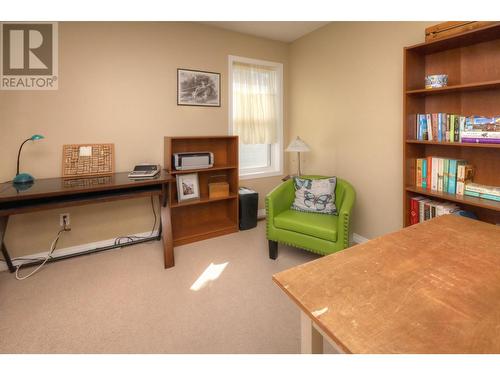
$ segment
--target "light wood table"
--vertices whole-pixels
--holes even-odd
[[[331,255],[276,274],[272,278],[299,307],[302,313],[302,353],[322,353],[322,336],[345,353],[500,353],[500,227],[482,222],[453,215],[446,215],[395,232]]]

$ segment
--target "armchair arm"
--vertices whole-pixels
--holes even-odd
[[[266,213],[267,219],[272,223],[275,216],[284,211],[290,208],[295,196],[295,192],[293,186],[293,180],[289,179],[276,187],[271,192],[267,194],[266,199]]]
[[[339,212],[338,229],[338,237],[343,243],[343,248],[349,247],[349,243],[350,227],[351,222],[350,218],[353,206],[354,206],[356,195],[354,188],[350,184],[343,180],[344,188],[344,195]]]

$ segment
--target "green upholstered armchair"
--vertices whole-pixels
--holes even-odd
[[[266,196],[267,238],[269,242],[269,256],[272,260],[277,258],[278,250],[278,243],[286,244],[291,246],[300,248],[323,255],[327,255],[349,247],[350,216],[355,200],[356,193],[351,184],[344,180],[337,178],[336,193],[336,204],[338,216],[315,213],[302,212],[290,209],[295,197],[295,191],[292,178],[283,182]],[[310,179],[326,178],[323,176],[301,176]]]

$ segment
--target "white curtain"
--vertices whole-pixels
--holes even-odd
[[[278,98],[277,77],[276,71],[271,68],[243,63],[233,62],[233,134],[240,136],[240,142],[244,144],[272,144],[277,142],[277,103]]]

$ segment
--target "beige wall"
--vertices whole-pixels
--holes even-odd
[[[227,63],[229,54],[284,63],[285,87],[286,92],[288,68],[288,45],[199,24],[166,22],[152,23],[141,22],[113,23],[64,22],[59,24],[59,91],[0,91],[0,181],[10,180],[15,173],[15,160],[19,143],[29,135],[40,132],[47,138],[35,144],[27,144],[23,152],[22,170],[31,172],[38,178],[60,176],[62,145],[72,143],[114,143],[116,151],[116,171],[127,171],[140,161],[149,161],[163,164],[163,136],[168,135],[213,135],[228,134],[227,95]],[[71,212],[73,230],[60,241],[61,248],[150,230],[153,220],[148,200],[139,200],[106,204],[14,216],[9,224],[6,242],[13,257],[46,250],[59,227],[59,212]],[[190,68],[222,73],[222,104],[221,108],[185,107],[176,105],[176,68]],[[257,188],[260,194],[262,208],[264,195],[281,180],[277,177],[241,182],[246,186]]]
[[[402,227],[402,79],[403,47],[424,41],[424,28],[434,22],[333,22],[293,42],[290,47],[289,126],[288,133],[291,138],[299,134],[312,148],[312,152],[303,155],[303,172],[338,176],[351,182],[356,189],[357,199],[353,216],[355,233],[370,238]],[[291,161],[290,168],[295,169],[295,161]]]

